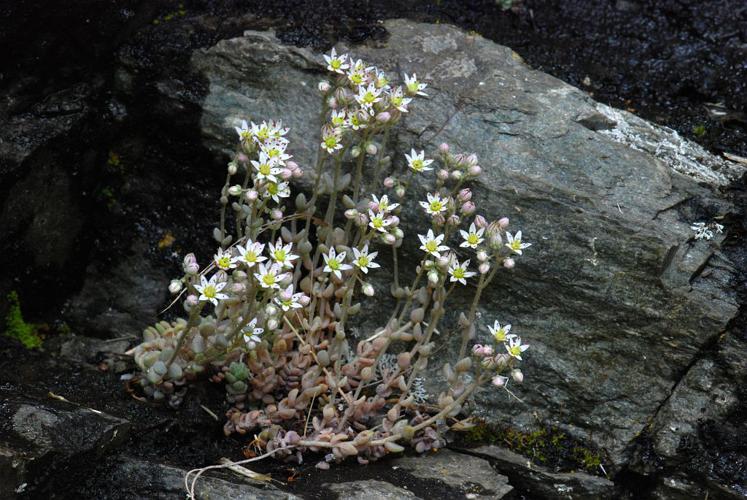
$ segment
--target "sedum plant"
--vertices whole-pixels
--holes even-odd
[[[146,395],[178,405],[190,381],[202,375],[224,385],[229,405],[224,433],[252,434],[257,449],[300,461],[305,451],[325,453],[319,468],[354,455],[361,463],[403,450],[406,443],[420,452],[444,446],[443,430],[466,425],[457,419],[471,396],[484,385],[505,388],[510,378],[521,383],[523,376],[518,366],[527,347],[508,325],[492,324],[490,343],[475,345],[478,302],[499,271],[514,268],[515,260],[531,244],[523,242],[521,231],[509,233],[507,217],[491,221],[479,215],[468,184],[482,173],[475,154],[453,153],[447,144],[440,144],[434,158],[414,149],[394,161],[384,152],[389,135],[427,87],[414,75],[404,75],[404,85],[393,85],[385,73],[333,50],[325,58],[330,78],[318,84],[323,100],[319,155],[311,172],[313,187],[310,197],[302,193],[291,199],[290,180],[309,174],[293,161],[286,128],[279,120],[237,126],[239,143],[220,195],[220,223],[213,235],[218,245],[212,262],[201,267],[192,253],[184,258],[182,278],[171,281],[170,291],[181,300],[188,317],[170,323],[162,322],[145,330],[143,341],[131,351],[141,372],[137,377]],[[360,308],[376,307],[375,290],[368,277],[378,272],[384,252],[392,254],[391,293],[398,302],[379,328],[356,340],[350,334]],[[442,366],[447,386],[433,402],[424,400],[424,373],[438,347],[456,334],[462,341],[453,361]],[[416,205],[431,223],[417,234],[405,235],[399,218],[415,183],[430,183],[432,190]],[[405,238],[418,242],[422,257],[409,284],[401,284],[397,255]],[[454,312],[448,302],[456,287],[474,285],[473,298],[467,310]]]

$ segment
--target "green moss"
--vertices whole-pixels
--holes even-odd
[[[27,323],[23,318],[18,295],[15,291],[11,291],[8,296],[10,306],[5,319],[6,330],[5,335],[20,341],[27,349],[40,348],[42,344],[42,340],[38,333],[35,325]]]
[[[597,474],[601,472],[602,457],[599,453],[567,435],[556,427],[543,427],[527,432],[511,427],[493,426],[481,421],[477,422],[475,426],[464,432],[463,437],[466,445],[481,445],[490,444],[500,446],[530,458],[534,462],[551,468],[558,471],[566,471],[584,469]]]
[[[701,137],[705,135],[707,131],[705,125],[701,124],[695,126],[693,126],[692,130],[694,134],[698,137]]]

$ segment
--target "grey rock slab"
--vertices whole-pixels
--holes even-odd
[[[562,473],[553,473],[543,467],[535,465],[527,458],[500,447],[489,445],[472,449],[468,452],[488,457],[498,470],[509,477],[512,484],[520,491],[531,496],[531,498],[589,500],[609,497],[615,492],[615,486],[613,482],[604,478],[582,472]]]
[[[418,498],[411,492],[407,490],[393,485],[385,481],[373,480],[362,480],[360,481],[346,482],[342,483],[326,484],[324,486],[338,495],[338,500],[394,500],[410,498]]]
[[[392,462],[394,467],[400,467],[414,476],[423,479],[440,481],[462,492],[465,498],[501,498],[510,492],[513,488],[508,483],[508,478],[495,471],[487,460],[475,456],[467,455],[448,450],[439,450],[438,452],[421,456],[403,457]]]
[[[394,75],[415,73],[428,84],[428,99],[419,99],[390,138],[394,168],[401,168],[411,147],[432,153],[440,142],[448,142],[455,151],[476,152],[485,173],[473,185],[479,212],[492,219],[506,215],[533,245],[520,259],[515,270],[499,275],[495,286],[484,293],[477,323],[478,340],[488,339],[487,325],[497,319],[511,324],[530,346],[524,365],[525,385],[510,387],[518,401],[503,391],[483,390],[476,398],[476,413],[486,419],[528,429],[540,422],[561,427],[577,439],[587,440],[605,452],[605,467],[614,472],[629,460],[631,444],[669,395],[703,346],[720,334],[737,311],[733,265],[719,252],[724,233],[710,241],[694,240],[690,225],[709,215],[725,215],[734,209],[718,191],[741,167],[696,149],[689,141],[672,137],[663,129],[626,114],[613,114],[579,90],[524,64],[514,51],[453,27],[392,20],[384,24],[390,35],[386,42],[356,46],[337,46]],[[289,127],[293,158],[309,171],[318,151],[320,99],[315,85],[325,76],[320,54],[281,44],[272,33],[251,31],[192,54],[192,67],[209,82],[201,120],[204,143],[220,159],[234,149],[237,135],[232,128],[242,120],[282,119]],[[406,238],[399,257],[406,276],[420,258],[416,235],[428,224],[420,210],[406,207],[401,215]],[[449,349],[442,350],[425,385],[432,395],[439,394],[439,365],[455,357],[456,338]],[[357,325],[372,328],[379,322],[380,307],[364,307]],[[458,311],[471,300],[471,288],[453,294],[452,311]],[[415,185],[410,203],[423,198],[432,180]],[[312,176],[307,174],[298,187],[308,187]],[[627,133],[612,133],[626,125]]]
[[[164,464],[155,463],[131,457],[122,457],[115,465],[110,473],[108,480],[112,490],[119,488],[130,493],[133,498],[145,498],[163,500],[183,500],[186,495],[184,476],[188,471],[180,468]],[[201,475],[196,484],[195,493],[196,498],[208,500],[298,500],[296,496],[282,492],[269,485],[259,485],[241,481],[236,482],[211,476]]]
[[[80,408],[67,404],[56,404],[20,399],[8,399],[0,403],[0,498],[13,498],[20,493],[34,491],[43,492],[47,485],[46,480],[63,471],[67,471],[72,463],[83,469],[96,463],[96,459],[117,446],[126,438],[130,428],[130,422],[87,408]]]

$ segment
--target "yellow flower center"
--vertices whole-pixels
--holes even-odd
[[[500,328],[495,332],[494,337],[498,342],[502,342],[506,340],[506,333],[504,328]]]
[[[338,270],[340,266],[340,264],[338,260],[336,259],[329,259],[327,265],[333,270]]]
[[[516,346],[511,346],[509,349],[510,354],[513,356],[520,356],[521,352],[520,346],[518,345],[514,345]]]
[[[383,220],[379,217],[375,217],[372,221],[373,226],[378,229],[379,228],[383,227]]]
[[[334,136],[329,136],[324,139],[325,145],[328,148],[335,148],[337,144],[337,138]]]
[[[215,298],[217,294],[217,291],[214,285],[208,285],[204,288],[203,293],[203,295],[210,299]]]
[[[466,271],[462,268],[455,268],[452,273],[452,274],[455,278],[460,279],[464,278],[465,272]]]
[[[356,72],[350,75],[350,79],[354,84],[359,85],[361,84],[363,80],[363,75],[360,73]]]
[[[340,68],[342,64],[341,60],[337,59],[333,59],[330,61],[330,65],[334,70],[340,69]]]
[[[222,256],[217,262],[218,266],[223,269],[226,269],[230,267],[231,262],[231,258],[228,256]]]
[[[361,255],[358,259],[359,268],[360,267],[367,267],[369,263],[369,260],[367,256],[363,255]]]
[[[273,183],[269,183],[267,186],[267,189],[271,196],[272,195],[277,195],[279,191],[279,188],[277,184]]]
[[[257,257],[256,252],[252,250],[250,250],[245,253],[244,257],[245,261],[252,264],[256,263]]]
[[[511,247],[512,250],[520,250],[521,248],[521,241],[517,239],[514,239],[511,243],[510,247]]]
[[[287,255],[285,250],[281,249],[276,249],[273,255],[276,261],[280,262],[284,262],[286,259]]]
[[[438,245],[435,240],[429,240],[425,245],[426,250],[429,252],[433,252],[437,251]]]
[[[372,92],[368,91],[369,92],[366,92],[362,98],[362,101],[366,104],[371,104],[375,102],[376,97]]]
[[[430,204],[430,210],[434,212],[439,212],[441,211],[443,207],[443,203],[439,201],[432,201]]]
[[[476,233],[470,233],[468,236],[467,241],[469,244],[474,245],[478,244],[479,240],[479,238]]]
[[[269,176],[271,172],[271,168],[269,164],[261,164],[259,168],[259,173],[265,176]]]
[[[411,162],[411,168],[416,171],[420,171],[422,170],[424,166],[423,161],[419,159],[416,159]]]
[[[262,278],[263,283],[266,285],[270,286],[275,284],[275,276],[271,274],[265,274]]]
[[[390,99],[391,103],[394,107],[398,107],[402,105],[403,99],[401,96],[392,96]]]

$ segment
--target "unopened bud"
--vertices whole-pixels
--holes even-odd
[[[503,263],[503,266],[508,269],[513,269],[515,266],[515,262],[513,258],[506,258]]]
[[[388,122],[391,118],[391,114],[387,112],[382,112],[377,114],[376,119],[378,121],[382,123],[384,123]]]
[[[228,165],[227,170],[229,175],[235,175],[237,172],[237,165],[233,162],[229,162]]]
[[[356,146],[354,146],[351,150],[351,155],[353,158],[357,158],[361,154],[361,150],[360,147]]]
[[[520,383],[522,383],[524,378],[523,376],[523,372],[519,369],[513,369],[511,372],[511,376],[515,382]]]
[[[231,196],[240,196],[242,192],[242,186],[240,185],[234,185],[229,187],[228,192]]]
[[[482,228],[486,228],[488,225],[487,220],[481,215],[476,215],[474,221],[475,225],[478,229]]]
[[[386,233],[383,238],[386,244],[391,245],[395,244],[396,242],[396,237],[392,234]]]
[[[480,175],[482,171],[481,167],[478,165],[474,165],[469,168],[468,172],[471,176],[476,177]]]
[[[266,327],[267,326],[268,331],[273,331],[277,329],[279,325],[278,319],[272,318],[267,321]]]
[[[365,295],[370,297],[374,296],[375,292],[374,287],[369,283],[364,283],[362,287],[362,290]]]
[[[428,272],[428,280],[430,284],[434,285],[434,286],[438,284],[439,280],[439,274],[435,270],[431,270],[433,271]]]
[[[189,305],[191,307],[195,306],[198,304],[199,300],[197,296],[193,294],[189,294],[191,295],[188,295],[185,301],[185,304]]]
[[[453,226],[457,226],[461,223],[461,218],[457,215],[456,214],[452,214],[447,220],[448,224]]]
[[[171,294],[176,294],[180,292],[182,288],[182,281],[177,279],[173,279],[170,283],[168,288]]]
[[[463,204],[461,208],[461,212],[466,216],[468,216],[474,213],[476,209],[475,205],[472,201],[468,201]]]
[[[482,262],[478,267],[478,270],[480,274],[486,274],[490,269],[490,264],[486,262]]]
[[[501,388],[505,386],[507,381],[508,381],[507,377],[499,375],[496,375],[492,380],[492,384],[497,387]]]
[[[344,215],[347,219],[351,220],[356,218],[359,214],[359,212],[355,209],[347,209],[349,210],[345,210]]]
[[[476,255],[477,259],[481,262],[485,262],[488,258],[488,253],[483,250],[479,250]]]
[[[320,81],[318,85],[318,90],[323,93],[328,93],[331,89],[331,85],[326,81]]]
[[[439,152],[443,154],[447,154],[449,152],[450,148],[448,144],[446,143],[441,143],[438,148]]]
[[[283,218],[283,214],[282,210],[278,209],[274,209],[271,211],[271,215],[272,219],[276,220],[280,220]]]
[[[371,155],[375,155],[377,153],[378,149],[375,143],[369,143],[368,145],[367,143],[366,150],[367,154]]]
[[[458,170],[455,170],[451,172],[451,177],[455,180],[460,180],[463,176],[462,172]]]
[[[265,308],[265,314],[270,317],[276,316],[279,312],[279,308],[278,308],[272,304],[268,304]]]
[[[395,191],[395,194],[400,198],[404,197],[405,193],[405,188],[402,186],[398,186]]]
[[[233,283],[231,287],[232,292],[236,294],[242,294],[245,292],[246,288],[244,284],[242,283]]]
[[[247,201],[252,202],[256,201],[258,198],[258,193],[257,191],[252,189],[253,190],[248,190],[245,194],[245,199],[246,197]]]
[[[449,178],[449,174],[448,170],[444,169],[439,169],[437,173],[438,180],[439,179],[443,181],[447,180]]]
[[[193,253],[191,253],[186,255],[183,261],[183,269],[186,274],[193,275],[199,273],[199,266]]]
[[[393,178],[391,177],[386,177],[383,182],[384,187],[389,188],[395,187],[394,186],[395,182]]]
[[[329,108],[332,109],[336,109],[338,106],[337,99],[334,97],[330,97],[327,102]]]
[[[458,192],[458,200],[462,202],[465,202],[471,200],[472,196],[472,191],[468,188],[464,188]]]
[[[501,217],[498,222],[500,226],[502,229],[506,229],[508,227],[509,223],[509,218],[507,217]]]
[[[280,175],[283,180],[288,180],[293,176],[293,172],[291,169],[287,168],[282,168],[284,169],[281,169]]]

